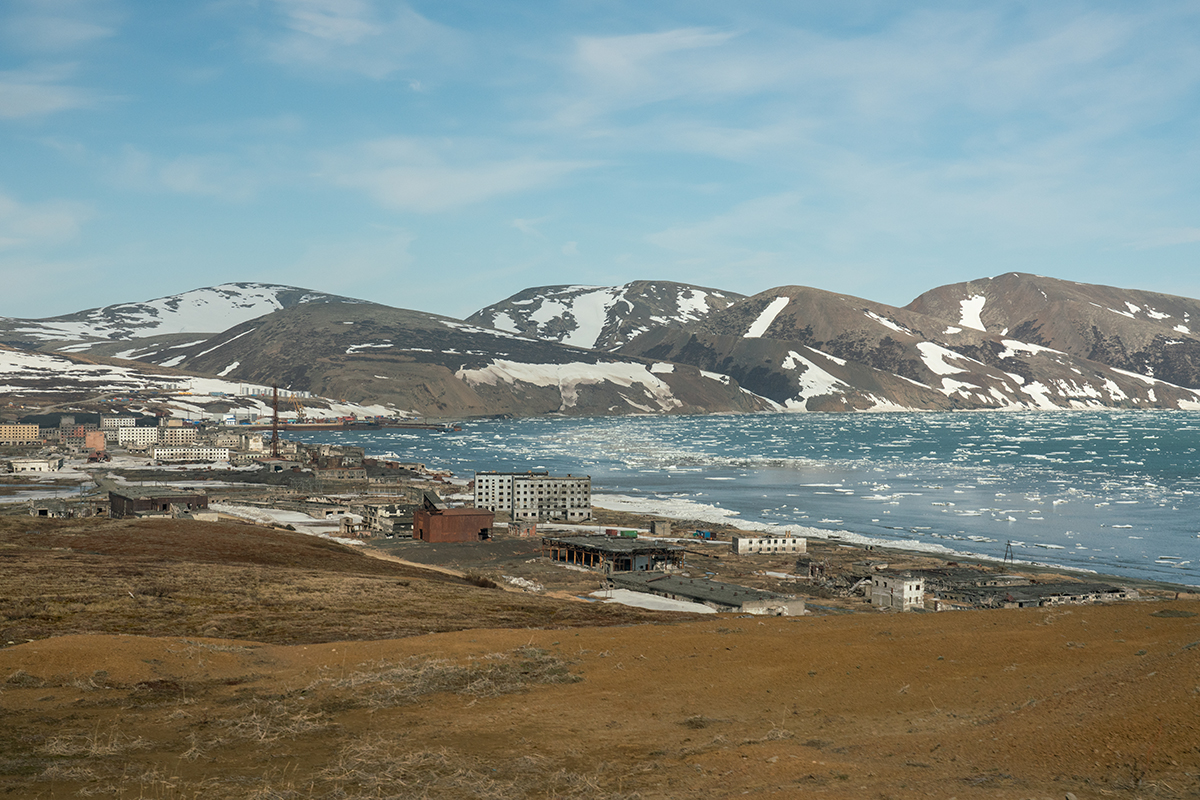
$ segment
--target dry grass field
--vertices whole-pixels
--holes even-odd
[[[1049,609],[923,614],[854,614],[797,618],[677,617],[488,589],[358,554],[328,542],[246,526],[140,522],[51,523],[16,519],[0,531],[0,627],[8,644],[0,650],[0,796],[20,798],[689,798],[693,797],[942,798],[1185,798],[1200,794],[1200,602],[1176,601]]]

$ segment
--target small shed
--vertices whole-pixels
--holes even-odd
[[[140,488],[127,494],[114,492],[109,493],[110,518],[121,518],[143,516],[174,516],[178,513],[187,513],[208,509],[208,496],[204,493],[192,493],[169,489],[149,488]]]

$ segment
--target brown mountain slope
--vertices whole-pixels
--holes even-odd
[[[950,324],[943,318],[806,287],[784,286],[747,298],[688,327],[661,329],[644,334],[618,352],[683,362],[732,376],[745,387],[789,408],[804,410],[992,408],[1188,407],[1200,401],[1200,395],[1167,383],[1114,370],[1106,365],[1044,346],[1024,342],[1009,336]]]
[[[996,277],[939,287],[919,296],[905,308],[962,327],[980,323],[989,332],[1003,333],[1015,339],[1057,349],[1085,359],[1192,388],[1200,388],[1200,336],[1192,331],[1200,328],[1200,300],[1137,290],[1071,282],[1021,273],[1010,273]]]
[[[763,410],[770,405],[720,376],[705,376],[692,367],[655,367],[652,361],[619,357],[476,326],[437,315],[362,302],[297,305],[247,322],[202,342],[138,357],[199,373],[310,392],[316,395],[366,404],[381,403],[423,415],[450,416],[503,414],[530,415],[553,413],[588,415],[636,412],[686,413]]]

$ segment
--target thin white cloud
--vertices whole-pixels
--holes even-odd
[[[67,201],[53,201],[37,203],[24,203],[6,194],[0,193],[0,251],[40,246],[53,246],[62,244],[76,237],[83,223],[93,217],[94,211],[85,204]]]
[[[548,160],[531,157],[499,158],[455,153],[452,145],[435,146],[427,142],[408,138],[391,138],[372,142],[322,158],[320,176],[335,185],[362,190],[380,204],[395,210],[427,213],[444,211],[504,196],[552,185],[567,175],[591,165],[580,161]]]
[[[76,49],[91,42],[111,37],[117,33],[117,14],[106,0],[13,0],[0,24],[0,35],[12,47],[40,53],[59,53]]]
[[[464,49],[462,35],[448,27],[429,20],[404,3],[378,3],[371,0],[274,0],[283,29],[267,38],[266,51],[269,58],[283,64],[353,72],[377,79],[386,78],[402,70],[421,68],[430,63],[443,63],[460,57]],[[420,88],[420,81],[411,81]]]
[[[48,68],[0,72],[0,118],[12,119],[42,116],[72,109],[92,107],[100,100],[93,92],[63,83],[66,79],[74,74],[75,70],[71,65]]]
[[[119,185],[144,191],[164,191],[180,194],[212,197],[232,202],[244,202],[254,197],[263,180],[259,174],[226,155],[183,155],[170,158],[159,157],[128,146],[109,168],[110,178]]]

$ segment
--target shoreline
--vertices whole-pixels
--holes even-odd
[[[1013,572],[1063,575],[1087,582],[1102,582],[1187,595],[1200,595],[1200,586],[1119,575],[1098,570],[1089,570],[1054,564],[1021,560],[1009,562],[990,556],[952,550],[941,545],[933,545],[927,548],[907,548],[850,531],[837,531],[807,526],[782,526],[743,520],[739,514],[715,506],[711,507],[721,512],[716,519],[677,516],[655,512],[648,503],[638,508],[637,499],[624,495],[592,494],[593,508],[640,518],[648,524],[652,519],[664,519],[687,529],[699,522],[730,531],[751,534],[781,534],[785,531],[810,539],[817,539],[827,544],[855,549],[864,553],[893,554],[907,558],[930,558],[946,563],[964,563],[987,567],[1000,567],[1011,562]],[[621,498],[625,508],[614,508],[604,504],[605,499]]]

